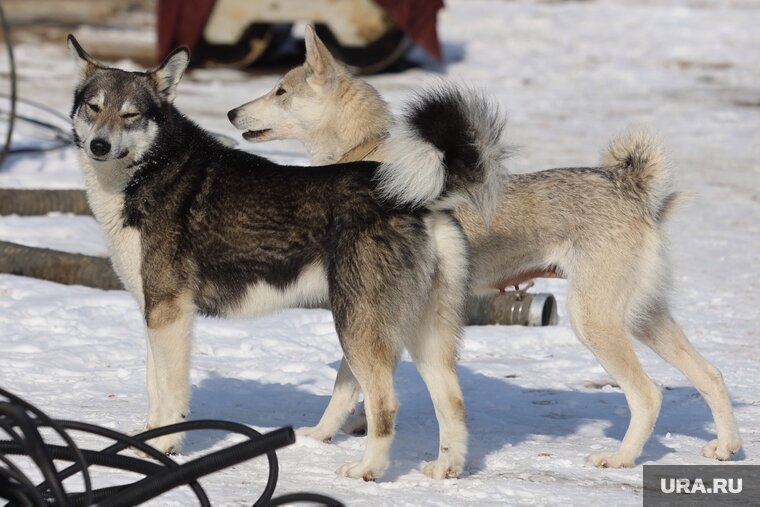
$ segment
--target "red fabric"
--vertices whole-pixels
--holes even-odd
[[[211,13],[216,0],[158,0],[158,53],[159,59],[163,59],[171,50],[180,45],[186,45],[193,51],[200,40]]]
[[[215,0],[158,0],[158,55],[161,60],[174,48],[180,45],[187,45],[193,51],[198,43],[215,4]],[[442,0],[373,0],[379,5],[388,11],[391,17],[408,35],[418,45],[440,60],[442,56],[436,28],[436,14],[444,5]]]
[[[379,5],[388,11],[391,17],[407,34],[413,41],[440,61],[443,57],[437,33],[437,13],[444,5],[443,0],[373,0]]]

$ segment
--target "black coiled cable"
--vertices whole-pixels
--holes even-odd
[[[52,123],[17,113],[17,103],[24,103],[42,112],[63,119],[67,124],[69,119],[64,115],[39,103],[19,98],[17,91],[17,72],[9,25],[6,19],[2,4],[0,2],[0,26],[2,30],[8,58],[9,69],[10,95],[0,94],[0,97],[9,99],[10,109],[8,113],[8,125],[4,143],[0,149],[0,168],[9,154],[36,153],[57,150],[73,144],[73,137],[68,130]],[[12,140],[16,119],[35,125],[51,132],[54,137],[54,143],[48,146],[39,145],[29,147],[11,148]]]
[[[245,425],[226,421],[210,420],[188,421],[147,431],[131,437],[103,427],[76,421],[53,420],[37,408],[12,393],[0,388],[0,421],[0,427],[12,438],[0,441],[0,497],[9,500],[8,506],[89,506],[95,504],[106,507],[114,507],[135,505],[160,495],[172,489],[186,485],[193,490],[201,506],[211,505],[207,495],[196,479],[261,455],[267,454],[269,469],[267,484],[254,506],[272,506],[295,502],[314,502],[330,506],[342,506],[340,502],[328,496],[312,493],[293,493],[272,499],[279,473],[275,450],[293,443],[296,439],[292,428],[286,427],[263,435]],[[181,464],[146,444],[146,440],[171,433],[211,429],[237,433],[246,436],[248,440]],[[132,483],[93,490],[88,468],[92,465],[138,473],[145,477]],[[77,431],[108,438],[116,442],[103,450],[79,449],[67,431]],[[31,457],[44,479],[36,486],[7,456],[22,455]],[[63,485],[64,480],[78,473],[83,477],[84,491],[71,493]],[[51,428],[61,437],[66,445],[52,445],[45,442],[39,431],[41,427]],[[142,458],[117,454],[128,447],[133,447],[158,461],[152,461]],[[73,462],[70,466],[59,472],[55,467],[54,460]]]
[[[5,143],[0,150],[0,167],[1,167],[10,151],[16,113],[17,84],[14,54],[9,30],[2,4],[0,4],[0,27],[2,28],[8,56],[10,69],[10,84],[11,88],[10,101],[10,111]]]

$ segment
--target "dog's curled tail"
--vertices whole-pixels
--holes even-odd
[[[501,186],[499,177],[508,149],[501,139],[506,122],[497,105],[479,92],[460,89],[452,85],[439,85],[420,93],[408,103],[402,116],[391,129],[389,138],[385,142],[387,152],[384,163],[377,170],[375,179],[380,197],[398,205],[436,209],[452,209],[467,201],[475,206],[486,221],[490,219],[496,205]]]
[[[686,200],[685,196],[672,190],[672,177],[671,170],[660,141],[644,129],[632,128],[613,139],[603,153],[601,162],[603,166],[619,168],[623,170],[621,174],[635,194],[641,197],[649,213],[658,222],[664,221],[671,212]]]

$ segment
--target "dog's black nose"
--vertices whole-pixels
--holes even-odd
[[[237,109],[231,109],[227,114],[228,118],[230,122],[234,122],[235,119],[237,115]]]
[[[93,154],[97,156],[103,156],[109,153],[111,149],[110,143],[105,140],[101,138],[96,138],[91,141],[90,145],[90,149]]]

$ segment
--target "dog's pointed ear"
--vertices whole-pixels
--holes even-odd
[[[181,46],[170,53],[159,66],[149,72],[149,75],[153,82],[158,93],[166,102],[172,103],[176,95],[176,89],[190,61],[190,50],[185,46]]]
[[[316,85],[324,85],[330,83],[336,77],[336,63],[333,57],[320,39],[311,25],[307,25],[305,31],[306,65],[311,69],[311,74],[308,80]]]
[[[72,57],[78,66],[80,74],[80,80],[84,80],[87,78],[100,66],[97,61],[92,58],[82,47],[73,35],[69,34],[67,38],[67,46]]]

